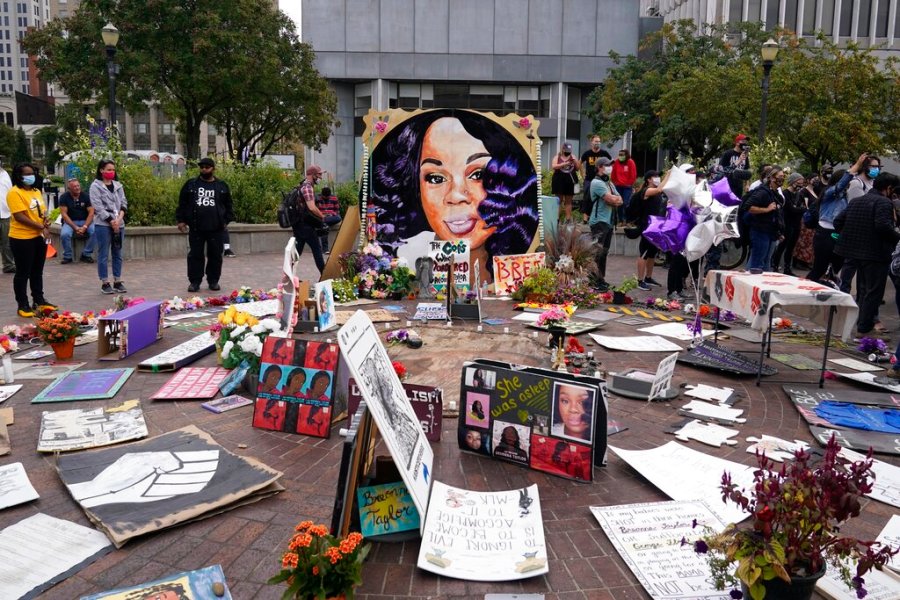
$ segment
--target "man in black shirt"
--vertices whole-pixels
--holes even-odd
[[[583,219],[586,223],[591,210],[591,205],[590,184],[596,175],[597,169],[597,160],[602,157],[611,160],[611,155],[605,150],[601,149],[601,139],[599,135],[592,135],[590,139],[591,144],[590,148],[581,155],[581,160],[583,180],[583,197],[579,208],[582,213]]]
[[[748,159],[749,144],[747,140],[747,136],[743,134],[738,134],[735,138],[735,144],[734,148],[724,153],[721,158],[719,163],[719,167],[725,174],[732,192],[739,198],[743,197],[744,189],[744,182],[750,179],[751,175],[749,157]]]
[[[60,232],[60,237],[63,253],[61,264],[68,264],[73,262],[73,250],[72,241],[73,235],[82,238],[88,238],[80,257],[80,262],[93,263],[92,259],[94,226],[93,222],[94,212],[88,193],[82,191],[80,182],[76,177],[68,180],[66,185],[67,189],[59,198],[60,215],[63,221]]]
[[[210,290],[217,291],[221,289],[219,283],[223,260],[223,249],[225,226],[234,219],[232,200],[228,185],[214,177],[215,163],[211,158],[203,158],[199,161],[200,173],[199,177],[187,181],[182,188],[176,215],[179,230],[183,233],[189,230],[189,252],[187,258],[187,267],[189,283],[188,292],[198,292],[203,278],[205,261],[205,273]]]

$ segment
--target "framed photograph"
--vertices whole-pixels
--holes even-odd
[[[554,381],[551,409],[551,435],[574,441],[590,444],[593,439],[594,407],[596,398],[595,389],[578,385],[573,383]]]
[[[527,426],[504,421],[495,420],[493,424],[492,447],[492,455],[496,457],[522,464],[529,464],[530,430]]]

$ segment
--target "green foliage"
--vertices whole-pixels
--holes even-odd
[[[12,164],[12,161],[16,146],[16,131],[4,124],[0,124],[0,155],[6,163]]]
[[[803,158],[795,148],[782,143],[778,138],[771,137],[767,137],[763,144],[754,144],[749,155],[751,163],[755,168],[763,164],[775,164],[793,171],[799,169]]]
[[[148,161],[117,163],[118,178],[124,187],[129,206],[128,213],[128,226],[176,225],[175,213],[178,203],[178,196],[183,180],[179,178],[164,178],[154,176]]]
[[[552,195],[551,191],[552,169],[542,170],[541,179],[541,195],[546,196]]]
[[[287,192],[300,183],[302,176],[295,172],[286,172],[276,165],[265,161],[247,166],[226,161],[216,164],[216,177],[224,181],[229,185],[232,194],[236,222],[244,223],[275,223],[278,204],[282,201],[282,194]],[[187,176],[197,176],[198,172],[191,170]]]
[[[528,295],[550,296],[556,292],[558,285],[557,276],[555,271],[548,267],[541,267],[531,272],[526,278],[524,278],[520,286],[511,296],[515,300],[524,300]]]
[[[347,208],[358,204],[359,200],[359,183],[356,179],[340,183],[332,187],[333,192],[339,201],[340,207],[340,213],[342,217],[346,214]]]
[[[15,143],[12,156],[12,163],[32,162],[32,158],[28,148],[27,139],[23,130],[20,126],[15,133]]]

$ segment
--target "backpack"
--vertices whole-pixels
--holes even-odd
[[[890,269],[890,274],[896,277],[900,277],[900,243],[899,241],[891,256]]]
[[[282,194],[283,198],[281,204],[277,210],[278,223],[281,228],[289,229],[300,224],[304,219],[304,214],[307,210],[306,203],[301,201],[300,187],[298,186],[286,194]]]

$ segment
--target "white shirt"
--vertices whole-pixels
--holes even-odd
[[[11,179],[8,173],[5,169],[0,168],[0,218],[6,219],[11,217],[11,213],[7,201],[7,195],[13,186],[12,185]]]

